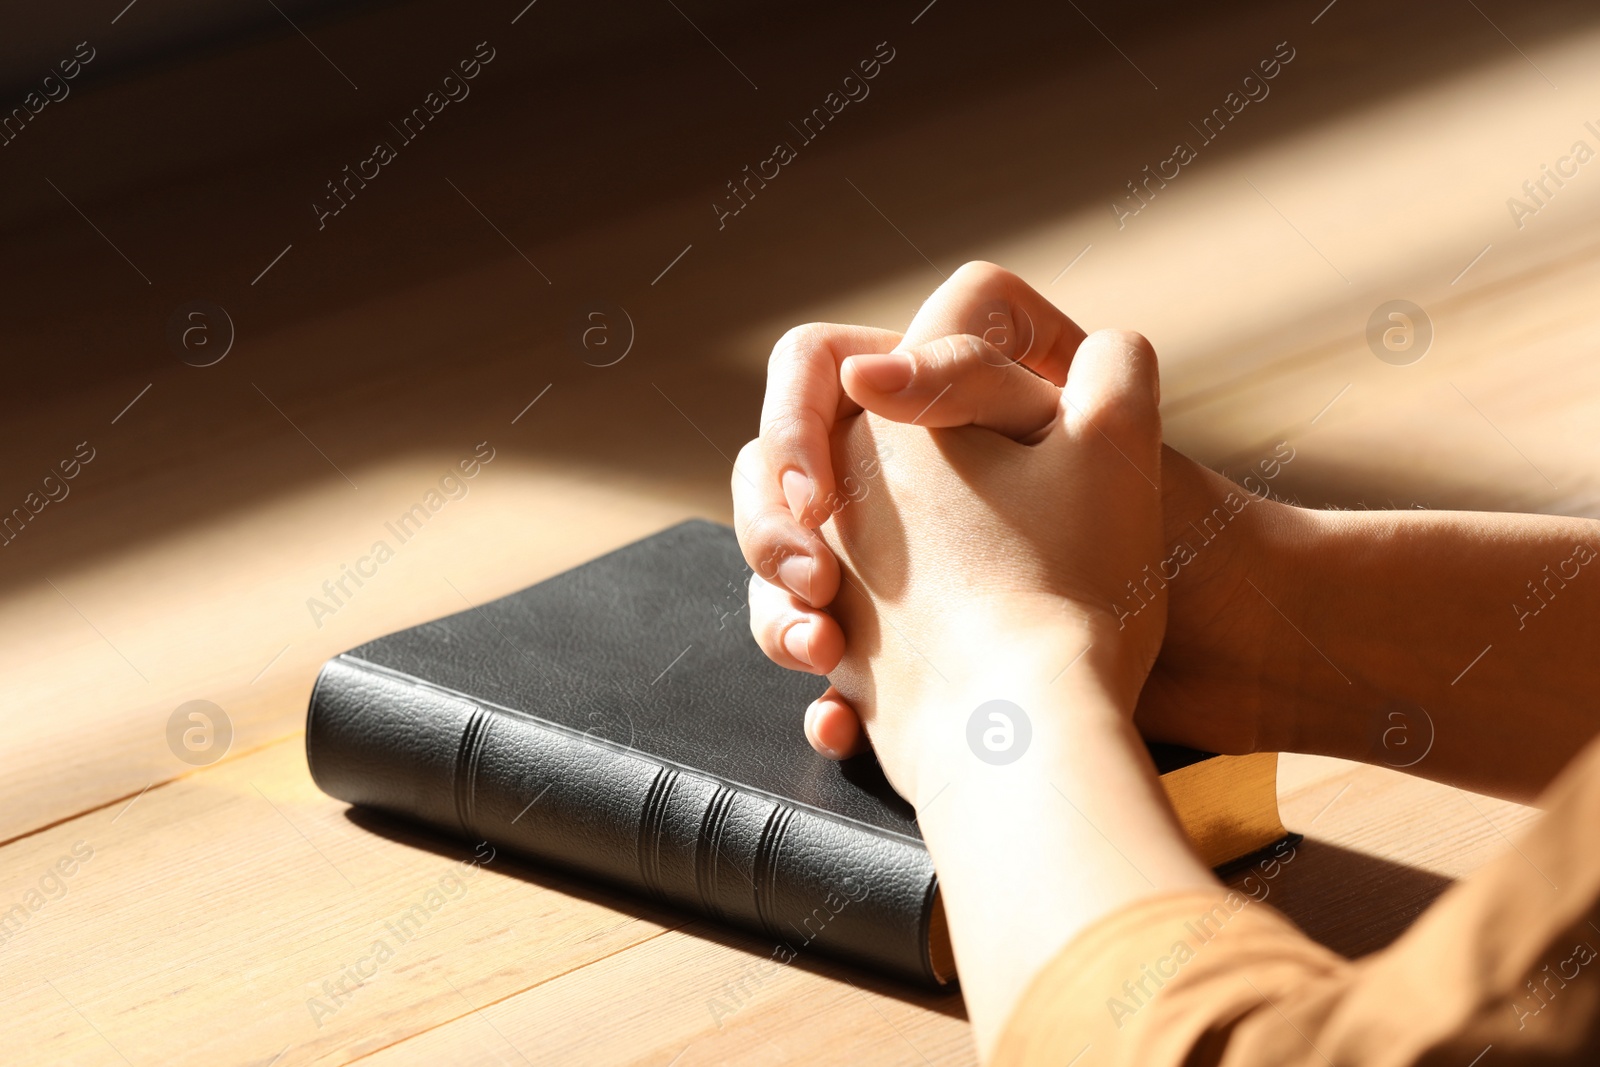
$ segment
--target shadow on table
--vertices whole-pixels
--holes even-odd
[[[1281,910],[1314,940],[1351,959],[1379,950],[1394,941],[1453,882],[1444,876],[1308,837],[1295,845],[1292,853],[1281,852],[1273,875],[1262,861],[1230,873],[1224,881]],[[503,853],[495,859],[497,870],[546,889],[551,889],[748,954],[755,962],[771,960],[773,946],[760,936],[737,928],[717,925],[685,911],[547,865]],[[817,954],[800,954],[791,965],[819,975],[956,1018],[967,1017],[959,996],[929,992]],[[460,859],[465,847],[460,840],[378,812],[353,807],[346,810],[346,818],[361,829],[445,858]]]
[[[689,912],[592,879],[502,851],[495,856],[494,869],[544,889],[553,890],[750,955],[753,962],[766,963],[772,959],[774,944],[761,936],[736,927],[718,925]],[[801,952],[790,965],[874,993],[890,997],[955,1018],[966,1019],[964,1004],[955,994],[931,992],[817,954]],[[458,861],[471,853],[471,846],[463,840],[377,811],[349,806],[344,815],[357,828],[444,858]],[[729,969],[728,974],[706,976],[717,983],[742,977],[742,966]]]
[[[1356,958],[1390,945],[1453,881],[1435,873],[1307,837],[1294,846],[1292,859],[1278,864],[1276,875],[1269,878],[1261,862],[1232,873],[1224,880],[1231,886],[1275,906],[1316,941],[1348,958]]]

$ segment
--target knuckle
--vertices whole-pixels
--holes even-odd
[[[955,369],[970,371],[980,365],[991,361],[993,347],[981,337],[973,334],[959,334],[948,338],[952,363]]]
[[[736,501],[742,494],[742,489],[746,479],[758,477],[764,466],[764,458],[761,451],[761,438],[755,438],[746,442],[737,453],[730,474],[730,481]]]
[[[941,381],[960,371],[976,357],[982,345],[981,339],[971,334],[950,334],[935,339],[915,351],[915,362],[918,384],[925,387],[932,381]]]
[[[1151,359],[1156,358],[1153,347],[1147,338],[1139,332],[1125,329],[1108,328],[1096,331],[1093,338],[1120,351]]]
[[[965,333],[948,335],[932,342],[918,355],[918,384],[924,388],[960,382],[981,373],[988,367],[1004,367],[1010,363],[993,345],[979,335]],[[927,376],[923,377],[925,367]]]
[[[775,643],[771,638],[773,628],[770,620],[761,613],[756,602],[752,599],[749,613],[749,629],[752,636],[765,654],[772,658]]]
[[[812,415],[805,410],[779,409],[763,420],[760,440],[764,450],[769,454],[783,455],[799,451],[803,441],[812,426]]]
[[[1016,277],[1011,272],[992,262],[981,260],[974,260],[964,263],[951,277],[952,282],[959,280],[961,284],[981,289],[1007,283]]]
[[[1099,398],[1088,413],[1095,426],[1115,442],[1125,446],[1138,443],[1153,434],[1159,436],[1159,415],[1155,407],[1123,393]]]
[[[773,348],[768,362],[769,374],[775,369],[802,361],[814,350],[825,345],[832,325],[824,322],[813,322],[792,327],[783,334]]]
[[[1125,380],[1140,400],[1131,402],[1126,396],[1119,399],[1119,406],[1131,407],[1130,419],[1143,415],[1141,425],[1152,423],[1159,425],[1159,417],[1155,409],[1140,402],[1145,395],[1153,394],[1159,404],[1160,387],[1159,383],[1160,373],[1159,360],[1150,341],[1139,332],[1117,329],[1098,330],[1094,336],[1097,346],[1103,351],[1112,355],[1125,369]]]
[[[778,565],[793,552],[788,542],[788,524],[778,512],[768,510],[755,515],[746,525],[739,538],[747,564],[751,566],[754,578],[769,582],[775,578]]]
[[[757,585],[758,579],[752,579],[749,601],[749,627],[752,637],[767,656],[782,663],[783,650],[781,640],[786,621],[785,615],[763,594],[764,587]]]

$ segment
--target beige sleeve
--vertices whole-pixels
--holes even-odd
[[[1276,910],[1224,889],[1146,899],[1101,920],[1078,936],[1037,976],[1007,1022],[992,1063],[1148,1067],[1343,1065],[1491,1067],[1512,1062],[1600,1064],[1600,741],[1576,758],[1540,801],[1548,811],[1527,837],[1469,879],[1449,889],[1394,945],[1354,963],[1311,941]]]

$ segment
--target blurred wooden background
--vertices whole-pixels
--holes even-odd
[[[298,731],[317,666],[359,641],[504,594],[691,514],[728,519],[728,459],[755,430],[767,350],[787,326],[820,318],[901,326],[942,276],[973,257],[1013,268],[1085,325],[1139,328],[1162,353],[1168,439],[1219,468],[1291,441],[1298,455],[1278,484],[1307,506],[1503,508],[1597,515],[1600,163],[1561,163],[1579,140],[1600,151],[1600,21],[1590,5],[1428,2],[1024,7],[936,3],[767,9],[758,19],[724,5],[663,4],[594,11],[561,2],[369,5],[249,40],[218,40],[179,63],[114,65],[121,27],[163,17],[158,5],[113,2],[59,42],[61,59],[87,39],[98,60],[0,149],[1,516],[45,494],[45,477],[86,441],[95,457],[0,550],[0,919],[21,902],[0,946],[9,1058],[36,1063],[961,1063],[973,1059],[959,1000],[922,997],[820,961],[749,984],[760,943],[501,857],[331,1016],[309,1004],[471,850],[355,817],[310,785]],[[1318,938],[1353,955],[1387,942],[1446,884],[1484,862],[1532,813],[1378,769],[1284,757],[1285,821],[1308,837],[1272,898]],[[884,41],[894,57],[824,132],[723,228],[710,205]],[[496,459],[331,616],[306,604],[483,440]],[[477,78],[320,230],[311,205],[482,41],[494,53]],[[1198,157],[1120,228],[1112,204],[1285,41],[1295,57]],[[227,756],[197,770],[168,748],[168,719],[187,700],[213,701],[232,723]],[[1419,306],[1432,345],[1385,362],[1367,344],[1368,318],[1394,299]],[[586,311],[604,302],[621,361],[577,343]],[[169,339],[174,316],[197,300],[213,309],[187,350]],[[20,103],[45,70],[17,76],[3,104]],[[49,874],[76,846],[93,854],[67,877]],[[719,1021],[712,1005],[742,984],[741,1008]]]

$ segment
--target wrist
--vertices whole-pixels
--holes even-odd
[[[959,655],[943,649],[928,658],[939,670],[925,679],[916,696],[914,765],[906,776],[914,804],[927,801],[947,781],[992,768],[1016,768],[1048,773],[1059,765],[1059,756],[1091,736],[1128,731],[1138,691],[1137,680],[1150,659],[1133,639],[1103,618],[1054,597],[986,603],[965,612]]]
[[[929,752],[918,771],[917,814],[922,834],[937,869],[965,995],[979,1045],[988,1048],[1033,975],[1094,920],[1149,894],[1216,886],[1213,876],[1194,855],[1170,808],[1143,741],[1104,670],[1091,666],[1092,651],[1072,664],[1090,633],[1072,626],[1042,639],[1038,629],[1005,640],[1008,651],[1027,652],[1027,642],[1044,640],[1038,654],[1024,655],[1013,673],[1003,658],[962,680],[978,686],[963,692],[954,684],[931,695],[929,723],[944,723],[982,707],[977,701],[995,691],[1004,693],[1031,722],[1031,736],[1024,752],[1008,763],[985,757],[966,743]],[[1052,661],[1072,666],[1036,669]]]
[[[1335,754],[1349,758],[1365,758],[1370,723],[1354,710],[1373,696],[1361,670],[1360,657],[1351,657],[1349,636],[1369,631],[1378,621],[1349,611],[1351,589],[1367,582],[1358,573],[1375,540],[1371,523],[1352,522],[1342,513],[1279,505],[1280,513],[1271,517],[1264,533],[1272,563],[1256,581],[1271,637],[1262,641],[1258,682],[1262,710],[1259,734],[1261,750]]]
[[[1261,496],[1169,449],[1164,455],[1163,473],[1166,556],[1157,570],[1167,585],[1169,616],[1160,655],[1140,699],[1138,722],[1150,737],[1210,751],[1233,753],[1282,750],[1290,732],[1283,701],[1297,691],[1308,667],[1302,654],[1317,655],[1284,619],[1304,629],[1307,614],[1327,611],[1310,586],[1325,563],[1328,535],[1316,512]]]

